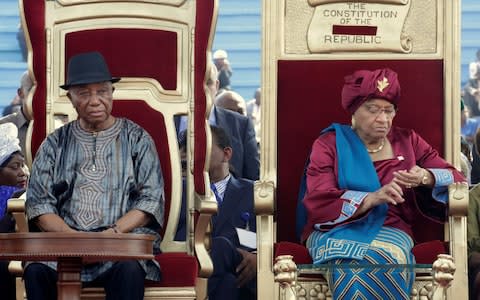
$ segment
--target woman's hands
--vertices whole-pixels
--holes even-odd
[[[427,186],[432,186],[434,181],[432,174],[428,171],[416,165],[408,171],[404,170],[393,172],[394,177],[394,181],[400,185],[408,188],[412,188],[417,187],[422,185]]]
[[[391,182],[383,186],[375,192],[368,193],[364,200],[360,206],[356,211],[353,216],[354,217],[362,214],[372,208],[385,203],[389,204],[396,205],[405,201],[403,197],[403,191],[401,186],[393,180]]]
[[[369,193],[365,200],[367,200],[370,205],[370,208],[377,206],[384,203],[395,205],[402,203],[406,200],[403,197],[403,191],[400,185],[393,180],[391,182],[383,186],[375,192]]]
[[[405,200],[403,196],[404,195],[403,188],[407,188],[407,189],[420,186],[434,186],[434,177],[429,171],[418,166],[414,166],[409,171],[403,170],[394,172],[393,175],[394,176],[393,180],[376,191],[368,194],[353,216],[356,216],[362,214],[372,208],[385,203],[393,205],[397,205],[403,203]]]

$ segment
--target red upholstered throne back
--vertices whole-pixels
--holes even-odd
[[[394,125],[414,129],[442,155],[443,151],[443,121],[444,117],[443,104],[443,62],[439,60],[412,60],[362,61],[289,61],[278,62],[278,86],[277,113],[278,159],[277,168],[278,176],[277,199],[277,214],[276,214],[278,241],[298,242],[295,233],[295,213],[300,181],[306,159],[310,152],[312,144],[322,129],[334,122],[350,124],[352,118],[341,106],[341,91],[345,76],[359,69],[375,69],[388,67],[398,72],[402,90],[398,113],[394,121]],[[422,227],[414,225],[415,240],[419,243],[431,240],[444,240],[443,225],[435,223],[419,215],[416,219]]]

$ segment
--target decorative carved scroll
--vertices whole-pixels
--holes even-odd
[[[408,53],[412,51],[412,42],[410,37],[403,32],[405,21],[410,8],[411,2],[407,0],[366,0],[357,2],[334,0],[308,0],[308,2],[315,10],[310,23],[307,36],[307,42],[310,53],[317,53],[359,51],[382,52],[387,51]]]
[[[296,293],[295,289],[297,273],[297,267],[293,260],[293,256],[289,255],[281,255],[275,258],[275,263],[273,267],[274,273],[275,275],[274,280],[280,284],[280,300],[292,300],[296,299]]]
[[[456,268],[452,256],[445,254],[440,254],[437,259],[432,266],[433,272],[434,286],[433,293],[431,297],[432,300],[441,300],[446,299],[446,292],[448,288],[452,283],[452,282]]]

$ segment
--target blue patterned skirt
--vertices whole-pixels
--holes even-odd
[[[372,241],[361,260],[346,258],[335,258],[318,266],[326,266],[326,278],[333,295],[333,299],[390,299],[394,300],[401,299],[410,299],[411,290],[413,285],[415,274],[414,266],[415,260],[411,250],[413,246],[413,241],[407,234],[400,230],[389,227],[382,227],[376,238]],[[309,237],[307,241],[307,247],[311,254],[317,253],[319,247],[325,246],[316,244],[323,232],[315,231]]]

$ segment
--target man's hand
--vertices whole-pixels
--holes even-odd
[[[244,286],[246,284],[256,276],[257,259],[257,255],[255,253],[251,253],[245,250],[237,248],[237,249],[243,257],[243,259],[236,269],[237,275],[237,286],[240,287]]]

